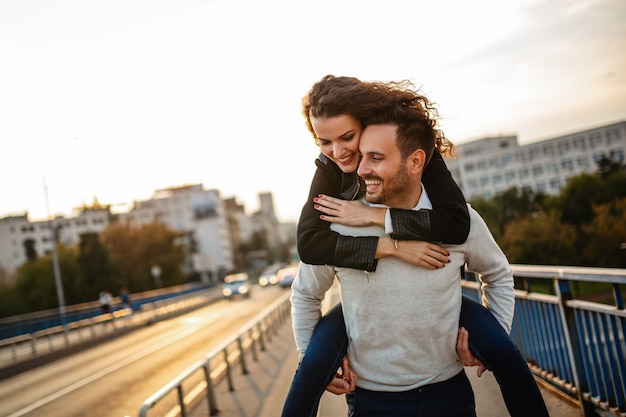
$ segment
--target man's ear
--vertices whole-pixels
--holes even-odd
[[[408,165],[411,173],[423,173],[426,163],[426,154],[423,149],[418,149],[409,156],[408,161]]]

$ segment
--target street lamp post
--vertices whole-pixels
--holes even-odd
[[[59,311],[62,325],[65,325],[65,302],[58,257],[57,248],[57,239],[50,211],[47,185],[44,177],[44,186],[50,232],[52,241],[52,252],[53,269],[59,307]]]

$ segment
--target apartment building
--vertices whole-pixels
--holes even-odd
[[[37,221],[31,222],[28,218],[28,214],[19,215],[0,218],[0,267],[7,273],[12,273],[27,261],[25,245],[31,244],[38,256],[42,256],[51,253],[52,249],[53,236],[52,231],[56,229],[59,241],[68,246],[79,243],[81,234],[92,232],[99,233],[109,224],[111,216],[109,209],[82,209],[78,215],[69,218],[58,216],[50,221]]]
[[[530,189],[548,194],[558,194],[561,188],[566,185],[569,179],[582,173],[598,172],[598,162],[604,157],[614,162],[626,163],[626,121],[622,121],[520,146],[516,135],[486,138],[458,145],[456,158],[445,160],[453,177],[463,191],[467,200],[478,198],[491,198],[497,194],[513,187]]]
[[[52,251],[52,227],[58,231],[60,241],[67,246],[78,244],[81,234],[89,232],[99,233],[107,227],[114,217],[119,221],[129,222],[136,225],[147,224],[156,219],[171,228],[185,233],[180,243],[195,247],[195,253],[191,254],[185,266],[186,272],[198,272],[205,281],[213,280],[236,267],[235,258],[235,249],[243,242],[248,241],[256,229],[263,227],[271,232],[271,238],[282,238],[275,231],[282,230],[275,216],[273,202],[271,193],[260,193],[261,211],[250,216],[246,215],[244,208],[232,199],[222,199],[218,190],[206,190],[201,183],[177,187],[173,187],[157,190],[149,200],[135,201],[130,211],[113,216],[108,208],[100,209],[83,209],[75,217],[67,218],[60,216],[51,221],[31,222],[26,214],[0,218],[0,267],[9,275],[26,262],[25,242],[31,240],[37,255],[42,256]],[[271,245],[278,244],[271,241]]]

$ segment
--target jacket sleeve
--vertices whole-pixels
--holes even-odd
[[[345,182],[349,180],[333,162],[321,155],[316,161],[317,168],[311,186],[307,201],[303,207],[298,224],[297,233],[297,243],[300,259],[305,263],[313,265],[330,265],[372,271],[376,269],[377,262],[375,255],[379,237],[356,237],[342,236],[330,229],[331,224],[319,218],[321,213],[314,208],[313,198],[320,194],[324,194],[341,199]]]
[[[421,240],[454,244],[461,244],[465,242],[469,234],[470,222],[469,214],[466,202],[461,190],[453,179],[440,153],[435,151],[422,176],[422,181],[433,206],[433,210],[421,210],[417,211],[396,209],[390,209],[393,230],[392,237],[399,240]]]

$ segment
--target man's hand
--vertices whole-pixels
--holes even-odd
[[[469,332],[465,328],[461,327],[458,332],[457,339],[456,350],[459,357],[463,366],[478,366],[477,375],[479,377],[483,376],[482,375],[487,369],[478,359],[473,356],[469,348]]]
[[[337,372],[335,376],[326,388],[326,390],[334,394],[339,395],[354,391],[356,386],[356,376],[352,370],[349,361],[346,356],[342,361],[341,368],[341,372]]]
[[[339,199],[321,194],[314,199],[315,209],[323,213],[320,218],[331,223],[336,223],[348,226],[365,226],[376,225],[384,227],[386,209],[370,207],[364,204],[360,201],[352,200],[354,201]]]

